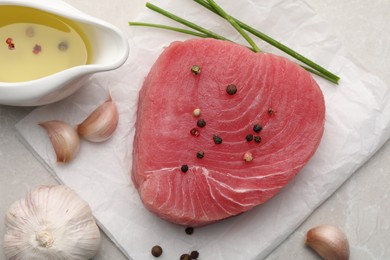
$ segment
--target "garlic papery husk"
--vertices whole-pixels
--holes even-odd
[[[80,137],[92,142],[101,142],[105,141],[111,137],[116,129],[118,124],[119,119],[119,115],[118,110],[110,95],[110,98],[94,110],[82,123],[77,126],[77,131]]]
[[[61,260],[76,260],[89,259],[95,255],[100,245],[100,232],[93,217],[89,205],[72,190],[66,186],[60,185],[52,186],[40,186],[30,192],[23,198],[13,203],[7,211],[5,220],[6,230],[3,245],[4,253],[7,259],[12,259],[29,260],[33,259],[40,260],[50,259]]]
[[[41,126],[47,131],[49,137],[57,157],[57,162],[66,163],[72,160],[78,152],[80,147],[80,142],[79,137],[75,129],[66,123],[62,121],[58,120],[51,120],[53,121],[48,121],[38,124]]]
[[[306,244],[319,254],[323,259],[328,260],[348,260],[350,253],[348,240],[346,236],[343,231],[336,227],[332,225],[320,225],[311,229],[307,233],[306,240]]]

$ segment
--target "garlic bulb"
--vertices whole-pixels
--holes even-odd
[[[51,259],[59,260],[88,259],[95,255],[100,245],[100,232],[95,222],[89,205],[77,195],[74,191],[67,187],[62,185],[56,185],[52,186],[40,186],[28,193],[26,197],[15,202],[9,208],[5,219],[6,231],[3,244],[4,249],[4,253],[7,259],[12,259],[29,260],[34,259],[38,260]]]
[[[82,123],[77,126],[77,131],[80,137],[92,142],[101,142],[105,141],[111,137],[116,129],[118,124],[119,116],[117,108],[110,95],[110,98],[94,110]]]
[[[57,162],[65,163],[71,161],[79,151],[80,143],[79,137],[77,134],[76,130],[63,121],[57,120],[53,120],[45,122],[38,124],[41,126],[47,131],[57,157]]]
[[[330,225],[321,225],[311,229],[307,232],[306,243],[310,247],[320,255],[323,259],[328,260],[348,260],[350,252],[349,249],[349,244],[346,235],[338,228],[334,226]]]

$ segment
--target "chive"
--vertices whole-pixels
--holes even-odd
[[[167,17],[175,21],[193,29],[203,33],[212,38],[224,40],[228,40],[228,39],[222,36],[204,28],[193,23],[189,21],[175,15],[163,9],[159,8],[159,7],[148,2],[147,1],[146,6],[146,7]]]
[[[233,17],[231,17],[240,27],[256,36],[291,56],[307,65],[317,71],[319,72],[316,74],[326,79],[331,81],[337,85],[340,78],[334,74],[322,67],[300,54],[291,49],[278,41],[277,41],[265,34],[248,25]],[[210,4],[203,0],[193,0],[197,3],[208,9],[216,14],[221,16]],[[309,71],[312,72],[314,71]]]
[[[205,34],[196,32],[193,31],[180,28],[169,26],[157,24],[148,23],[138,22],[129,22],[128,24],[131,26],[142,26],[151,27],[169,30],[178,32],[186,34],[191,35],[202,38],[207,38],[210,36]]]
[[[207,0],[212,7],[217,13],[231,24],[243,37],[252,47],[255,53],[256,52],[260,52],[260,50],[258,46],[255,43],[241,27],[237,23],[233,18],[229,15],[217,4],[216,4],[214,0]]]
[[[307,58],[291,49],[285,45],[250,26],[233,17],[228,15],[229,21],[233,26],[237,25],[241,28],[247,31],[270,44],[308,66],[301,65],[302,68],[327,80],[337,85],[340,79],[336,74],[334,74]],[[234,42],[220,35],[195,24],[189,21],[175,15],[148,2],[147,1],[146,7],[171,19],[195,30],[201,33],[180,28],[162,25],[147,23],[129,22],[129,26],[146,26],[160,28],[179,32],[203,38],[212,38]],[[197,3],[226,19],[219,13],[205,0],[193,0]],[[253,46],[248,48],[255,52],[260,50],[251,44]],[[248,38],[244,37],[248,42],[249,35]],[[237,27],[235,27],[238,31]],[[239,31],[243,36],[243,34]],[[206,0],[209,1],[213,0]]]

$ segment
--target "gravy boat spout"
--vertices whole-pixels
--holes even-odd
[[[0,13],[2,8],[12,8],[16,10],[23,9],[24,12],[43,12],[47,15],[68,21],[83,37],[86,51],[85,62],[67,67],[46,75],[30,79],[14,80],[4,79],[8,73],[0,74],[0,104],[16,106],[37,106],[52,103],[65,98],[74,93],[84,84],[86,79],[94,73],[113,70],[123,65],[127,58],[129,53],[128,41],[118,29],[110,24],[86,14],[60,0],[0,0]],[[10,65],[5,68],[19,71],[9,71],[17,75],[26,75],[30,67],[21,67],[17,65],[12,65],[14,61],[21,60],[25,58],[11,58],[22,53],[22,45],[27,43],[40,32],[38,27],[35,31],[27,24],[23,37],[28,37],[26,41],[18,40],[20,36],[8,37],[2,32],[2,24],[8,25],[14,23],[4,18],[2,22],[0,16],[0,36],[7,39],[0,39],[0,56],[3,47],[3,57],[10,56],[9,61]],[[38,60],[49,55],[49,46],[59,55],[75,50],[79,51],[71,41],[64,40],[56,45],[59,40],[47,47],[43,44],[28,45],[27,55],[34,56],[30,59]],[[43,69],[51,68],[51,65],[37,64],[32,63],[32,70],[39,66]],[[56,55],[47,64],[54,64],[62,62]],[[39,20],[37,27],[43,22]],[[43,37],[44,41],[50,37]],[[5,15],[10,11],[4,11]],[[36,14],[30,17],[38,17]],[[72,61],[73,57],[67,59]]]

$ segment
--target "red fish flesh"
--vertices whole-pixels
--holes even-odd
[[[165,49],[151,69],[140,91],[133,154],[132,179],[145,206],[160,217],[177,224],[191,226],[201,226],[239,214],[267,201],[289,182],[311,158],[319,145],[324,130],[325,108],[323,94],[311,75],[299,66],[285,58],[266,53],[254,53],[247,48],[233,43],[211,39],[193,39],[182,42],[175,42]]]

